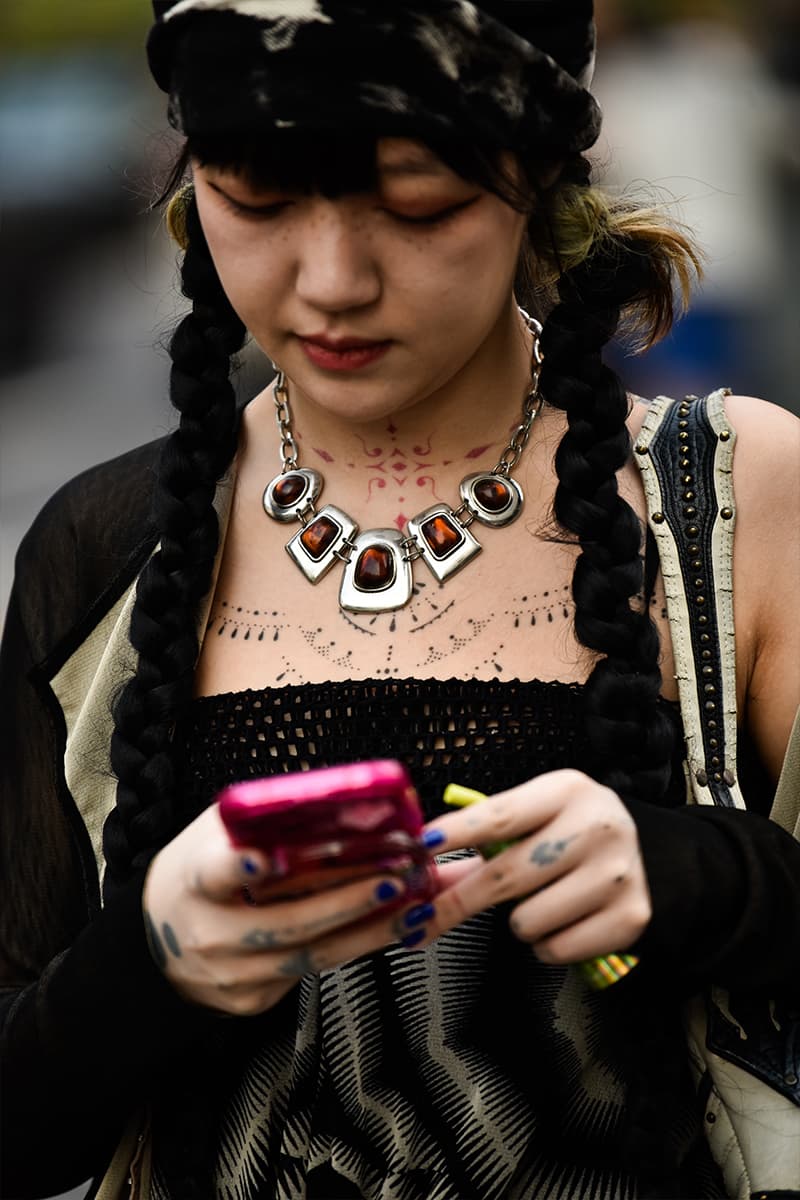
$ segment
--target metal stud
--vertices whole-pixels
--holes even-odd
[[[640,455],[644,455],[648,453],[648,446],[644,443],[638,443],[635,448],[636,453]]]
[[[733,509],[727,506],[720,509],[720,515],[723,520],[730,520],[733,516]]]
[[[731,435],[729,430],[725,429],[720,432],[719,437],[720,441],[725,442],[729,440]]]
[[[723,772],[723,781],[731,788],[736,782],[735,773],[730,768],[726,768]]]
[[[665,521],[664,514],[660,512],[657,512],[652,515],[652,522],[656,524],[660,524]]]
[[[703,787],[707,786],[708,782],[708,776],[706,771],[701,768],[696,773],[695,778],[699,785]]]

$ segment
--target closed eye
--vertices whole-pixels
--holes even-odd
[[[227,204],[236,213],[243,216],[264,218],[275,217],[289,206],[290,202],[278,202],[265,205],[253,206],[243,204],[220,192]]]
[[[250,217],[257,217],[266,218],[276,216],[289,205],[288,201],[275,202],[262,205],[249,205],[234,199],[227,193],[213,183],[208,184],[217,194],[227,207],[239,215]]]
[[[432,226],[442,223],[473,205],[480,197],[473,197],[466,201],[439,210],[431,214],[417,217],[408,216],[391,209],[386,210],[396,220],[404,224]]]

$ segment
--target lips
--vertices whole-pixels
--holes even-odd
[[[322,335],[313,335],[309,337],[299,337],[300,344],[307,358],[316,366],[324,370],[337,372],[355,371],[368,366],[382,358],[392,346],[391,340],[379,341],[354,337],[333,339]]]
[[[300,335],[301,340],[334,353],[340,353],[351,350],[371,350],[387,344],[386,341],[365,339],[352,337],[337,339],[329,338],[323,335],[310,335],[306,336]]]

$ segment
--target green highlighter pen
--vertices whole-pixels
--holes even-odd
[[[585,961],[576,965],[591,987],[596,990],[605,989],[624,977],[638,964],[639,960],[636,956],[628,954],[612,954]],[[443,798],[445,804],[451,807],[466,807],[486,798],[484,793],[452,783],[446,786]],[[497,842],[478,848],[482,857],[489,860],[513,844],[513,842]]]

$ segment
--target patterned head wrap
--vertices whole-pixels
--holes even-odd
[[[156,20],[148,39],[149,64],[158,85],[170,95],[170,123],[190,137],[195,133],[291,128],[363,132],[416,138],[433,143],[466,138],[523,154],[560,155],[587,149],[598,137],[601,113],[588,90],[594,62],[593,0],[457,0],[153,0]]]

